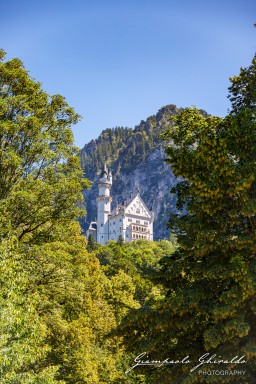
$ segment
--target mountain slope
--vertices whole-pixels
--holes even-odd
[[[146,121],[142,121],[135,129],[118,127],[118,128],[104,130],[97,139],[91,141],[85,145],[81,152],[81,163],[86,175],[93,183],[91,190],[85,192],[85,197],[87,213],[86,222],[82,223],[83,229],[87,229],[90,221],[95,220],[97,213],[96,198],[98,194],[98,182],[103,163],[105,158],[109,167],[111,168],[113,176],[113,185],[111,189],[111,195],[113,199],[112,208],[119,203],[125,200],[139,188],[141,196],[149,209],[153,210],[155,214],[154,231],[154,240],[168,237],[169,234],[166,226],[170,212],[175,212],[175,208],[176,196],[170,196],[170,188],[177,183],[170,166],[164,162],[165,155],[162,140],[158,137],[170,123],[170,117],[178,112],[178,108],[174,105],[169,105],[160,109],[156,115],[149,117]]]

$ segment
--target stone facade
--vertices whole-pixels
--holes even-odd
[[[110,194],[110,190],[112,185],[112,174],[107,170],[106,164],[105,163],[98,186],[99,190],[99,194],[97,198],[97,221],[91,222],[87,234],[87,238],[91,233],[97,242],[105,246],[108,240],[113,240],[117,241],[121,235],[125,242],[131,242],[140,239],[144,239],[149,241],[153,241],[153,229],[154,213],[147,208],[140,195],[139,191],[121,204],[119,204],[111,213],[111,203],[112,199]]]

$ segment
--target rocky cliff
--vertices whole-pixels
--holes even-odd
[[[81,163],[87,177],[92,181],[92,188],[84,193],[86,203],[87,215],[85,219],[81,224],[86,231],[90,222],[96,218],[97,214],[96,199],[98,192],[97,187],[102,166],[105,158],[109,167],[112,171],[113,177],[113,185],[111,191],[111,195],[113,199],[112,208],[126,199],[139,188],[141,196],[149,209],[154,211],[155,215],[154,230],[154,240],[168,238],[169,232],[166,227],[169,215],[169,213],[175,211],[176,196],[170,195],[170,190],[176,181],[170,166],[164,162],[165,155],[162,141],[160,135],[170,123],[170,117],[178,112],[178,108],[174,105],[169,105],[160,109],[156,115],[148,118],[133,129],[120,127],[112,129],[107,129],[103,131],[97,139],[92,141],[85,145],[81,152]]]

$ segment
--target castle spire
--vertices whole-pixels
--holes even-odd
[[[107,178],[108,176],[108,172],[106,158],[104,155],[104,162],[101,174],[101,178]]]

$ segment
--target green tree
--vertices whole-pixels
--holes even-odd
[[[83,173],[80,167],[77,148],[73,145],[73,137],[70,127],[78,121],[79,117],[61,95],[49,96],[41,89],[41,85],[33,80],[18,59],[14,59],[4,62],[4,54],[1,50],[0,55],[0,122],[1,126],[0,137],[0,184],[1,212],[0,235],[3,239],[10,231],[18,237],[20,241],[38,241],[48,234],[53,229],[55,224],[78,217],[80,213],[75,203],[82,199],[81,189],[88,187],[89,182],[83,178]]]
[[[95,251],[93,250],[97,249],[97,244],[95,239],[93,235],[91,233],[88,237],[87,250],[90,252]]]
[[[38,292],[32,291],[30,281],[31,276],[28,270],[24,271],[23,264],[21,261],[21,253],[17,251],[17,241],[13,238],[8,241],[2,242],[0,246],[0,282],[1,286],[0,293],[0,369],[1,384],[11,384],[16,383],[25,384],[29,383],[38,384],[54,384],[58,381],[54,379],[58,368],[55,364],[48,364],[47,357],[50,347],[46,340],[49,333],[45,320],[43,321],[38,310],[38,304],[40,300]]]
[[[255,235],[256,213],[256,154],[255,150],[256,138],[255,104],[256,62],[254,58],[252,66],[247,69],[242,69],[240,76],[234,78],[230,90],[233,109],[224,120],[213,116],[205,117],[195,108],[184,109],[173,119],[173,123],[165,134],[167,159],[170,164],[176,177],[182,178],[178,185],[172,191],[178,194],[178,207],[183,214],[171,215],[170,226],[177,237],[179,247],[174,254],[161,260],[162,266],[155,281],[162,284],[165,293],[163,298],[153,301],[150,306],[132,312],[122,327],[122,331],[127,342],[133,350],[147,350],[152,359],[171,357],[175,360],[187,355],[196,359],[206,353],[229,360],[235,356],[245,356],[246,364],[231,364],[218,366],[225,370],[233,368],[246,371],[245,376],[222,376],[221,383],[255,383],[255,336],[256,307],[255,303],[256,283],[255,274],[256,268],[255,259],[256,239]],[[177,365],[168,368],[162,367],[149,373],[149,378],[162,383],[205,383],[220,382],[220,378],[216,376],[199,376],[198,371],[190,372],[191,365]],[[207,364],[204,369],[216,369],[216,365]]]
[[[89,181],[83,178],[83,173],[80,167],[77,149],[74,145],[71,124],[76,123],[79,117],[60,95],[49,96],[41,89],[41,85],[33,80],[18,59],[4,61],[4,52],[0,51],[0,209],[1,271],[0,299],[1,303],[0,316],[0,364],[1,380],[4,384],[23,383],[54,383],[61,361],[56,362],[50,358],[54,345],[52,341],[53,328],[51,325],[55,316],[64,321],[63,301],[64,291],[79,306],[79,296],[74,294],[77,286],[85,284],[74,273],[75,260],[78,256],[66,241],[71,234],[66,231],[75,225],[74,220],[82,213],[77,204],[82,198],[81,190],[89,186]],[[65,287],[65,283],[69,282],[72,274],[74,281]],[[74,240],[77,235],[73,230]],[[73,305],[74,317],[76,312]]]
[[[241,68],[239,76],[234,76],[231,80],[231,85],[229,88],[230,93],[229,98],[232,104],[232,113],[235,113],[242,109],[247,108],[255,111],[256,105],[256,90],[255,86],[256,72],[256,55],[255,55],[250,66],[247,68]]]
[[[150,278],[157,271],[159,266],[158,264],[160,259],[165,256],[174,252],[174,247],[171,242],[164,240],[156,242],[151,242],[144,240],[139,240],[131,243],[124,243],[121,247],[118,242],[113,241],[109,241],[107,246],[101,246],[96,251],[96,255],[100,261],[107,277],[111,278],[117,274],[122,270],[126,275],[132,278],[133,285],[135,286],[134,299],[138,301],[142,306],[152,293],[153,285]]]
[[[40,309],[49,331],[47,340],[50,347],[48,358],[51,363],[58,367],[57,379],[69,384],[84,383],[93,384],[119,382],[124,375],[119,365],[122,355],[122,351],[119,347],[120,342],[116,338],[110,341],[105,339],[116,325],[115,313],[111,304],[107,302],[106,293],[112,286],[104,275],[98,259],[86,250],[86,238],[80,235],[80,230],[78,223],[74,223],[62,229],[51,242],[32,250],[28,264],[31,269],[31,259],[38,260],[33,263],[33,276],[37,276],[36,286],[40,293],[41,301]],[[44,263],[44,271],[39,267],[43,257]]]
[[[119,235],[117,242],[121,247],[124,243],[124,240],[122,235]]]
[[[132,307],[136,307],[137,302],[133,300],[134,287],[130,277],[120,273],[112,278],[107,278],[96,256],[88,252],[86,240],[76,219],[83,213],[81,209],[82,189],[90,186],[80,167],[78,149],[74,146],[71,125],[77,122],[79,116],[67,104],[61,95],[49,96],[41,89],[41,85],[30,78],[22,63],[17,59],[4,62],[4,53],[1,51],[0,72],[0,245],[0,380],[2,384],[51,384],[60,383],[75,384],[80,383],[97,384],[126,382],[122,360],[124,356],[118,337],[106,339],[122,316]]]
[[[174,248],[171,242],[164,240],[156,242],[151,242],[144,240],[140,240],[130,243],[125,243],[121,246],[115,241],[109,241],[106,246],[99,246],[95,252],[101,263],[107,279],[107,284],[104,296],[115,314],[116,324],[111,333],[109,339],[117,337],[119,344],[126,336],[129,340],[129,331],[120,337],[119,332],[116,332],[116,328],[125,321],[129,324],[128,329],[131,325],[134,312],[137,313],[137,309],[140,308],[142,312],[149,306],[152,300],[156,300],[161,297],[161,288],[152,283],[151,278],[158,271],[158,263],[161,258],[173,252]],[[119,378],[120,382],[129,383],[149,383],[149,377],[145,378],[145,372],[133,371],[123,377],[121,382],[121,375]],[[122,371],[124,372],[129,368],[134,357],[134,351],[121,350],[119,345],[119,358],[121,355]],[[138,329],[140,328],[139,324],[135,322],[134,327]]]
[[[208,353],[231,358],[233,354],[247,357],[246,374],[245,378],[222,378],[222,382],[253,382],[255,373],[253,366],[256,351],[252,343],[255,333],[253,326],[255,319],[255,276],[253,272],[255,265],[255,235],[252,229],[254,225],[256,209],[254,193],[255,189],[255,157],[251,155],[254,150],[255,122],[250,111],[246,108],[228,116],[223,120],[214,117],[202,118],[197,110],[188,109],[182,112],[177,118],[175,127],[171,128],[167,134],[167,138],[173,140],[173,146],[169,146],[166,150],[176,176],[181,176],[184,180],[177,187],[180,208],[186,207],[187,214],[171,218],[170,224],[177,233],[180,248],[175,255],[164,263],[162,280],[167,290],[166,296],[169,307],[168,313],[172,316],[174,325],[167,327],[170,336],[174,338],[173,352],[177,355],[183,351],[191,356],[196,349],[200,354]],[[188,374],[192,382],[201,382],[200,376]],[[178,369],[173,371],[177,378],[182,372]],[[207,382],[214,382],[214,377],[208,377]]]

